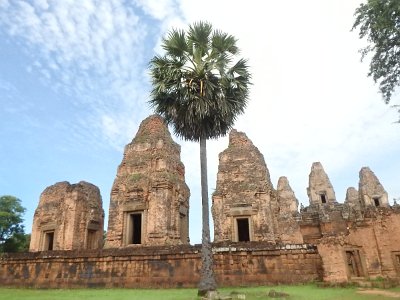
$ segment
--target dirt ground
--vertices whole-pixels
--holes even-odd
[[[384,290],[376,289],[361,289],[357,291],[357,293],[362,294],[380,295],[387,297],[398,298],[400,299],[400,292],[396,292]]]

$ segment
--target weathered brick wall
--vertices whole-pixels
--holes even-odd
[[[200,263],[200,246],[182,246],[168,247],[131,247],[119,249],[25,253],[3,256],[0,260],[0,286],[7,286],[51,288],[116,287],[150,287],[154,288],[169,287],[195,287],[199,281]],[[222,286],[253,285],[261,285],[271,283],[301,283],[322,279],[321,259],[314,246],[304,244],[298,245],[278,246],[260,243],[254,244],[248,243],[223,246],[219,245],[214,246],[215,271],[218,284]]]
[[[345,282],[352,279],[348,265],[346,255],[346,251],[350,251],[355,250],[359,251],[360,265],[360,277],[372,278],[381,277],[395,279],[400,279],[400,237],[398,233],[400,225],[399,211],[393,211],[386,209],[381,209],[374,212],[373,216],[368,217],[363,221],[358,224],[349,224],[348,233],[322,238],[318,243],[318,251],[322,258],[324,273],[324,281],[335,282]]]

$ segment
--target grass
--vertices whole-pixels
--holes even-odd
[[[68,289],[62,290],[44,289],[28,289],[0,288],[0,300],[11,300],[61,300],[66,299],[111,300],[150,300],[154,299],[169,300],[197,300],[197,289]],[[395,299],[391,297],[380,295],[365,295],[356,293],[358,289],[354,287],[338,288],[321,288],[314,285],[310,284],[308,285],[289,286],[263,287],[254,287],[220,288],[219,292],[224,295],[229,295],[232,291],[247,295],[245,300],[252,300],[273,299],[266,296],[269,290],[274,289],[279,292],[285,292],[291,296],[287,299],[294,300],[318,300],[384,300]],[[386,291],[400,292],[400,288],[395,288]]]

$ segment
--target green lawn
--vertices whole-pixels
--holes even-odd
[[[197,300],[197,289],[74,289],[64,290],[22,289],[0,288],[0,300],[42,300],[75,299],[112,300],[133,300],[137,299],[144,300],[156,299],[167,300]],[[219,288],[220,294],[227,295],[234,291],[246,295],[246,300],[274,299],[266,296],[270,289],[274,289],[279,292],[284,292],[290,295],[289,299],[320,300],[358,300],[365,299],[374,300],[395,299],[395,298],[378,294],[379,295],[367,295],[357,293],[358,289],[353,287],[345,288],[321,288],[314,285],[301,285],[297,286],[260,287],[238,288]],[[394,288],[396,289],[382,290],[388,292],[396,292],[400,296],[400,288]]]

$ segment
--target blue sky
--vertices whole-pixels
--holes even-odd
[[[279,176],[287,176],[296,196],[304,205],[308,204],[306,190],[311,163],[320,160],[331,180],[339,202],[343,202],[347,186],[358,186],[358,173],[362,166],[369,166],[379,178],[389,194],[389,199],[400,197],[399,174],[400,126],[393,123],[399,117],[395,110],[384,104],[372,79],[367,77],[368,61],[361,63],[358,51],[366,42],[358,40],[357,32],[350,32],[354,10],[361,0],[250,1],[244,6],[242,1],[202,1],[201,5],[191,0],[140,0],[134,1],[112,0],[61,1],[53,0],[0,0],[0,164],[0,194],[10,194],[20,198],[27,209],[25,224],[28,233],[31,229],[32,217],[42,191],[48,186],[60,181],[78,182],[84,180],[100,187],[106,216],[108,212],[109,196],[117,168],[122,158],[123,147],[132,140],[141,121],[152,112],[148,106],[150,83],[146,68],[149,60],[160,51],[160,38],[172,27],[186,28],[187,24],[197,20],[209,20],[215,27],[238,37],[243,57],[248,58],[253,76],[251,99],[246,113],[240,117],[235,127],[240,131],[244,131],[265,157],[275,187]],[[192,244],[201,241],[198,145],[175,139],[182,147],[182,159],[186,166],[186,178],[191,191],[190,235]],[[227,147],[227,137],[208,144],[210,194],[214,189],[219,154]],[[395,93],[392,104],[399,104],[399,94]]]

